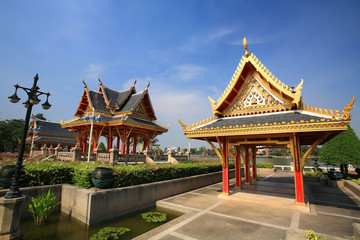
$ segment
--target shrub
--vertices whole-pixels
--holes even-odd
[[[49,189],[48,193],[46,194],[44,193],[39,196],[36,198],[33,197],[30,204],[29,205],[29,210],[33,215],[34,221],[37,223],[43,223],[47,221],[49,216],[51,215],[55,208],[60,202],[56,203],[56,199]]]
[[[142,218],[148,222],[152,222],[155,223],[159,222],[163,222],[167,220],[167,214],[159,212],[149,212],[141,214]]]
[[[321,236],[316,236],[314,232],[311,230],[307,230],[307,234],[306,237],[307,235],[307,240],[326,240],[326,238]]]
[[[98,232],[92,236],[91,236],[90,240],[115,240],[120,239],[120,236],[131,230],[129,228],[119,227],[105,227]]]
[[[352,179],[350,180],[358,184],[359,186],[360,184],[360,178],[358,179]]]
[[[305,176],[316,176],[323,177],[328,176],[322,172],[318,171],[313,171],[315,172],[311,171],[307,171],[309,172],[305,172]]]
[[[274,164],[273,163],[269,163],[259,162],[260,163],[256,163],[256,167],[259,168],[274,168]]]

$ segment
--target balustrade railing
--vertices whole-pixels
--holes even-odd
[[[72,152],[59,152],[58,151],[57,160],[64,161],[73,161],[74,157],[74,153]]]
[[[146,161],[146,155],[140,154],[119,154],[117,160],[118,163],[127,163],[125,164],[132,163],[145,163]]]

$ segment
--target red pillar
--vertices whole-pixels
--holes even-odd
[[[241,173],[240,156],[240,151],[239,147],[235,147],[235,171],[236,175],[235,173],[236,181],[235,188],[240,189],[241,189],[242,185],[241,187]]]
[[[245,158],[245,183],[250,183],[250,176],[249,161],[249,146],[247,145],[246,144],[244,148],[245,152],[244,154]]]
[[[253,174],[252,176],[253,180],[257,180],[257,175],[256,160],[256,147],[254,144],[252,147],[252,164],[253,162],[252,169]]]
[[[117,149],[120,149],[120,136],[118,136],[117,139]]]
[[[300,160],[300,144],[298,134],[294,134],[291,139],[292,151],[293,158],[294,164],[294,172],[295,186],[296,200],[296,204],[303,205],[305,204],[304,199],[304,194],[303,177],[301,165]]]
[[[130,138],[128,138],[126,142],[126,154],[129,154],[130,146]]]
[[[223,150],[222,148],[223,154],[223,159],[222,170],[223,176],[222,174],[223,182],[223,189],[222,194],[225,195],[230,195],[229,184],[229,169],[228,154],[228,150],[227,141],[225,137],[223,140]]]
[[[83,139],[83,146],[82,153],[85,153],[86,152],[87,142],[87,136],[86,133]]]
[[[137,137],[135,134],[133,137],[133,154],[136,154],[137,141]]]

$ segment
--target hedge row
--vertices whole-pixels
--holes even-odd
[[[23,173],[20,180],[22,187],[36,186],[68,183],[83,188],[90,188],[94,186],[91,180],[91,174],[96,167],[109,167],[114,169],[114,180],[113,188],[136,185],[146,183],[161,181],[178,178],[214,172],[223,170],[220,163],[185,163],[174,165],[162,164],[164,165],[122,165],[113,167],[105,164],[95,163],[90,163],[70,162],[66,163],[58,162],[41,162],[43,163],[26,164],[23,170]],[[230,164],[230,168],[234,168],[234,164]]]

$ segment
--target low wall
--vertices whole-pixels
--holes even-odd
[[[56,198],[56,202],[58,202],[62,200],[62,186],[63,185],[60,184],[56,185],[51,185],[32,187],[20,188],[22,195],[26,197],[24,202],[22,203],[21,208],[21,217],[28,217],[32,216],[32,213],[27,210],[29,210],[29,206],[32,197],[37,197],[43,193],[47,193],[50,188],[52,190],[51,191],[54,195]],[[0,190],[0,197],[3,197],[10,190],[8,189],[2,189],[4,190]],[[60,204],[56,207],[55,211],[60,211],[61,207]]]
[[[359,197],[360,197],[360,185],[359,185],[356,183],[349,180],[345,180],[344,183],[344,187],[348,188],[350,190]]]
[[[98,191],[94,188],[90,189],[84,189],[69,185],[63,185],[61,210],[75,218],[89,225],[98,223],[135,211],[154,205],[155,201],[198,188],[222,181],[222,171],[190,177],[139,185]],[[235,170],[230,170],[230,178],[235,177]]]

